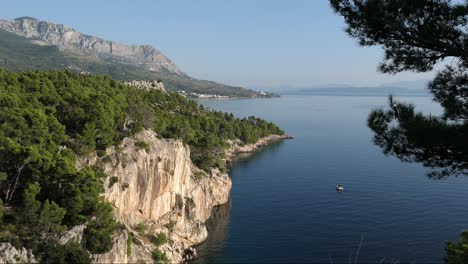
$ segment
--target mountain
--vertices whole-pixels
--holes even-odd
[[[40,70],[69,68],[80,72],[98,74],[107,74],[118,80],[163,80],[167,89],[175,91],[182,90],[189,93],[208,94],[214,94],[235,97],[256,97],[264,96],[255,91],[239,87],[234,87],[214,82],[192,78],[185,73],[160,51],[149,45],[129,45],[92,36],[81,33],[72,28],[65,25],[42,21],[29,17],[21,17],[13,20],[0,19],[0,66],[12,70],[18,70],[36,69]]]
[[[253,88],[257,90],[263,90],[283,94],[313,93],[362,93],[385,94],[391,93],[418,94],[428,94],[427,86],[430,80],[426,79],[422,79],[418,80],[389,82],[373,86],[354,86],[346,84],[328,84],[312,86],[300,87],[288,85],[271,86],[267,87],[263,86],[254,86]]]
[[[292,91],[281,92],[281,94],[300,95],[359,95],[378,96],[382,95],[386,96],[390,94],[395,95],[411,95],[422,96],[429,95],[428,90],[422,89],[414,89],[402,87],[394,86],[364,87],[342,86],[329,86],[331,87],[317,88],[309,88]]]
[[[418,90],[422,90],[426,89],[427,85],[430,81],[431,80],[425,79],[420,79],[422,80],[404,81],[394,82],[383,84],[379,87],[397,87],[410,89],[415,90],[420,89]]]

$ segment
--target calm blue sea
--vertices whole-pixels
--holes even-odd
[[[357,257],[357,263],[435,263],[441,263],[444,253],[444,241],[458,239],[461,230],[468,227],[468,176],[453,177],[443,180],[433,180],[426,177],[427,169],[418,164],[403,163],[396,158],[384,155],[379,147],[373,145],[371,132],[366,125],[366,118],[371,109],[386,105],[387,97],[357,96],[291,96],[274,99],[200,100],[202,104],[212,109],[231,112],[240,117],[255,115],[276,123],[294,138],[267,147],[252,155],[237,159],[230,171],[233,183],[230,203],[217,209],[209,223],[209,239],[198,247],[199,257],[194,263],[344,263],[355,262],[359,244],[362,238],[362,244]],[[427,113],[440,114],[442,109],[427,97],[399,97],[404,101],[414,103],[417,109]],[[347,189],[342,193],[337,193],[334,186],[340,182]]]

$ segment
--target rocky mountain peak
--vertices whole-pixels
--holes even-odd
[[[160,51],[149,45],[129,45],[92,36],[83,34],[70,27],[60,24],[55,24],[47,21],[43,21],[30,17],[25,16],[17,18],[13,20],[6,20],[0,19],[0,29],[2,29],[33,40],[36,42],[40,40],[42,45],[46,45],[57,46],[60,50],[78,53],[87,56],[93,56],[112,61],[117,61],[143,67],[151,71],[160,72],[168,72],[183,76],[187,76],[175,64]]]

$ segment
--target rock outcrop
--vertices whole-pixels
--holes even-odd
[[[60,24],[56,24],[45,21],[40,21],[36,19],[28,17],[24,17],[13,20],[6,20],[0,19],[0,28],[5,30],[30,39],[36,44],[41,45],[50,45],[57,46],[60,50],[100,57],[101,58],[112,59],[141,66],[149,70],[158,72],[161,71],[166,71],[183,76],[187,76],[173,62],[157,49],[149,45],[128,45],[113,41],[106,40],[92,36],[83,34],[70,27]]]
[[[256,151],[264,146],[265,146],[273,142],[278,141],[284,139],[289,139],[293,137],[286,135],[271,135],[260,139],[256,142],[251,144],[245,144],[240,140],[239,139],[235,140],[229,140],[228,143],[230,147],[226,150],[226,160],[230,160],[234,158],[235,155],[242,153],[251,153]]]
[[[157,80],[148,81],[134,80],[132,81],[124,82],[126,85],[141,89],[150,90],[159,90],[165,92],[166,92],[165,86],[164,85],[162,81],[155,81]]]
[[[16,249],[12,244],[8,243],[1,243],[0,246],[0,263],[35,263],[36,261],[32,253],[24,248]]]
[[[118,147],[113,147],[107,150],[107,163],[95,155],[77,160],[77,167],[92,166],[100,166],[108,176],[104,185],[105,189],[104,198],[113,205],[115,218],[134,234],[135,240],[140,242],[132,244],[132,254],[126,259],[126,240],[129,236],[123,233],[115,238],[114,248],[103,256],[95,256],[95,260],[99,262],[143,262],[151,261],[151,254],[155,247],[150,241],[152,237],[160,233],[166,234],[169,242],[159,247],[161,251],[166,253],[171,263],[177,263],[183,260],[185,250],[191,246],[201,243],[206,239],[208,234],[205,223],[209,217],[214,206],[227,203],[232,182],[227,174],[214,169],[209,173],[200,170],[191,163],[189,147],[177,140],[167,139],[159,139],[154,132],[146,130],[131,138],[125,138]],[[145,226],[145,231],[138,230],[137,226]],[[110,183],[111,179],[116,180],[115,184]]]
[[[161,139],[153,131],[145,130],[130,138],[125,138],[119,146],[108,148],[106,157],[99,157],[95,154],[77,159],[76,167],[95,166],[100,167],[108,176],[103,184],[105,190],[103,196],[114,208],[114,217],[122,225],[114,234],[112,248],[108,253],[92,255],[93,263],[153,263],[152,254],[156,248],[165,254],[170,263],[181,263],[193,257],[197,252],[191,247],[207,240],[208,232],[205,224],[216,206],[228,203],[231,181],[227,173],[214,169],[208,173],[197,168],[190,160],[190,149],[179,140]],[[17,249],[8,243],[1,243],[0,248],[0,263],[36,262],[33,255],[25,249]],[[272,135],[252,144],[245,145],[238,141],[230,141],[231,147],[227,152],[227,160],[232,159],[236,153],[252,152],[269,143],[288,137],[281,135]],[[62,244],[72,241],[81,241],[86,224],[77,226],[65,232],[60,240]],[[160,244],[154,243],[154,239],[162,234],[167,238],[167,242]]]

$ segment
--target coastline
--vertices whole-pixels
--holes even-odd
[[[292,139],[294,138],[286,134],[282,135],[274,134],[266,137],[260,138],[257,142],[249,144],[243,144],[243,142],[239,140],[229,140],[228,142],[230,146],[225,153],[226,159],[225,157],[226,162],[231,162],[238,154],[245,153],[251,153],[256,151],[274,142],[286,139]]]
[[[114,146],[106,150],[111,162],[104,162],[95,154],[77,159],[76,167],[99,165],[107,173],[119,180],[110,186],[108,177],[103,184],[104,189],[103,198],[114,207],[114,219],[123,224],[126,228],[117,230],[113,237],[113,245],[110,251],[102,254],[92,254],[92,263],[132,263],[140,261],[152,262],[152,252],[157,249],[164,253],[171,263],[186,263],[195,258],[197,254],[194,247],[205,242],[209,235],[205,222],[212,217],[213,208],[228,203],[232,184],[228,171],[222,172],[216,169],[199,180],[193,174],[201,171],[190,162],[189,147],[176,140],[158,139],[154,131],[144,131],[133,137],[124,139],[120,145],[120,152]],[[226,163],[230,162],[237,154],[254,152],[271,143],[292,137],[285,135],[270,135],[250,144],[243,144],[241,140],[230,141],[230,146],[226,150]],[[35,262],[34,254],[24,248],[17,250],[10,243],[0,243],[0,251],[3,255],[0,259],[4,261],[19,259],[23,262]],[[64,244],[70,241],[82,241],[85,225],[79,225],[65,232],[60,241]],[[151,242],[148,237],[164,233],[170,242],[158,246]],[[134,143],[142,139],[151,146],[149,152],[139,149]],[[145,226],[145,231],[137,230],[138,225]],[[128,242],[130,237],[138,243]],[[162,157],[161,162],[154,157]],[[155,184],[161,181],[165,184]]]
[[[268,145],[275,142],[286,139],[292,139],[294,138],[286,134],[282,135],[274,134],[266,137],[260,138],[257,142],[249,144],[244,144],[240,139],[232,140],[228,140],[228,144],[231,146],[224,152],[226,157],[224,161],[228,164],[235,159],[238,154],[247,153],[251,153],[255,152]],[[199,243],[193,244],[185,249],[190,251],[190,256],[183,256],[184,261],[195,259],[197,258],[197,253],[196,246],[200,245],[205,243],[210,233],[207,232],[207,235],[204,240]],[[210,216],[206,221],[212,217],[213,212],[216,207],[221,206],[225,204],[230,201],[226,201],[226,203],[218,204],[212,208]],[[228,200],[230,196],[231,188],[229,188]],[[229,171],[225,174],[230,178]],[[186,261],[182,263],[187,263]]]

